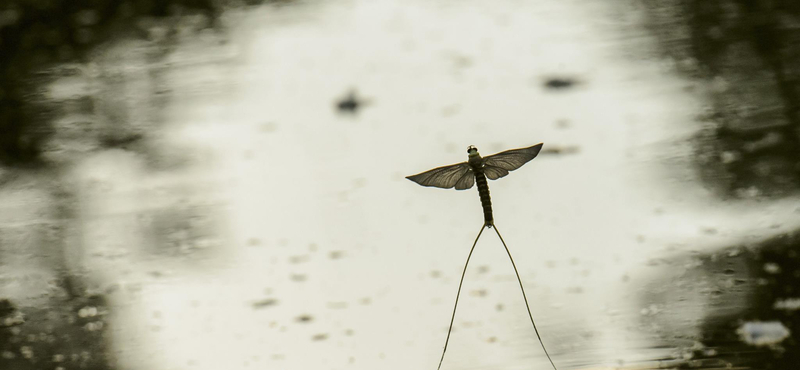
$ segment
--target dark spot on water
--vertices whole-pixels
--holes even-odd
[[[575,154],[580,151],[579,147],[575,146],[549,146],[545,145],[540,152],[540,155],[558,155]]]
[[[574,86],[578,82],[572,78],[564,77],[555,77],[547,79],[544,83],[544,86],[549,89],[558,90],[562,90],[570,88]]]
[[[328,338],[328,334],[324,333],[318,333],[320,334],[315,334],[312,338],[313,341],[322,341],[327,339]]]
[[[488,295],[488,291],[485,289],[475,289],[477,290],[473,290],[469,293],[473,296],[480,297],[484,297]]]
[[[336,107],[339,112],[347,114],[356,114],[360,108],[362,108],[367,102],[358,97],[355,91],[350,91],[347,96],[341,99],[336,103]]]
[[[142,139],[143,135],[136,133],[132,134],[122,135],[109,135],[100,138],[100,144],[105,147],[112,148],[118,148],[127,149]]]
[[[296,264],[305,262],[309,261],[310,257],[306,255],[301,255],[297,256],[293,256],[289,257],[289,262],[293,264]]]
[[[267,298],[269,299],[264,299],[253,303],[252,305],[254,309],[260,309],[276,305],[279,302],[275,299],[273,298]]]
[[[303,323],[307,323],[312,321],[313,319],[313,317],[307,314],[304,314],[299,316],[294,319],[298,322]]]

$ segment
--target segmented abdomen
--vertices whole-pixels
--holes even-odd
[[[493,219],[491,203],[490,194],[487,179],[482,171],[475,171],[476,181],[479,194],[484,213],[485,225],[489,226],[493,225]]]

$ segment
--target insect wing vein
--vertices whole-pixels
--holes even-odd
[[[503,177],[509,174],[509,171],[503,168],[495,166],[485,165],[484,169],[484,173],[486,177],[492,180],[495,180]]]
[[[468,175],[472,177],[471,169],[467,162],[440,167],[415,175],[405,177],[423,186],[446,188],[453,188],[464,176]]]
[[[525,148],[508,150],[484,158],[484,166],[489,167],[498,167],[503,170],[512,171],[520,167],[537,156],[543,144],[539,144]],[[498,177],[503,177],[504,175]]]

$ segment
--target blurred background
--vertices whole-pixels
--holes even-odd
[[[516,260],[543,340],[559,369],[796,369],[798,363],[800,242],[800,5],[788,0],[602,1],[450,1],[6,0],[0,4],[0,369],[432,369],[439,361],[464,260],[483,221],[477,192],[422,188],[403,177],[465,160],[467,145],[476,145],[483,155],[545,142],[540,157],[501,180],[490,182],[496,221]],[[470,264],[443,369],[550,369],[528,319],[510,263],[494,233],[484,233]]]

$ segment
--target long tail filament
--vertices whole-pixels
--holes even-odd
[[[513,267],[519,284],[529,317],[535,332],[545,354],[552,366],[554,370],[558,370],[552,359],[547,351],[539,333],[532,315],[523,285],[517,268],[509,249],[495,225],[491,224],[484,224],[475,239],[471,248],[464,267],[462,273],[449,326],[443,351],[437,370],[440,370],[447,348],[453,325],[459,298],[468,265],[478,241],[485,227],[494,228],[505,249]]]

